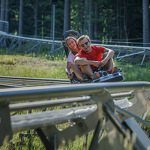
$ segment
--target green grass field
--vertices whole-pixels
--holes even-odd
[[[66,78],[66,75],[64,71],[66,66],[66,61],[61,59],[62,60],[56,60],[58,59],[53,60],[49,60],[45,58],[31,57],[24,56],[6,55],[0,55],[0,75],[3,76],[8,76],[23,77],[42,78],[56,78],[54,79]]]
[[[61,56],[62,57],[51,57],[47,56],[43,57],[39,57],[15,55],[0,55],[0,76],[4,76],[25,77],[40,78],[61,79],[67,79],[67,77],[65,73],[66,63],[66,58]],[[130,63],[126,63],[118,62],[115,61],[115,65],[121,67],[123,71],[123,73],[125,77],[125,81],[149,81],[150,83],[150,76],[149,78],[150,72],[150,63],[148,63],[143,67],[142,67],[138,65],[131,65]],[[38,136],[34,135],[30,135],[30,137],[24,137],[22,140],[20,136],[19,138],[19,133],[15,134],[12,141],[6,145],[0,148],[2,150],[30,150],[28,149],[35,150],[45,150],[45,149],[42,143],[38,137]],[[80,139],[65,147],[59,150],[82,150],[83,142],[83,138],[80,138]],[[91,138],[88,139],[88,145],[90,142]],[[27,131],[23,132],[27,134]],[[91,136],[88,137],[92,137],[92,133],[91,132]],[[31,133],[34,131],[30,131]]]
[[[64,57],[39,57],[34,57],[15,55],[0,55],[0,76],[6,76],[25,77],[42,78],[67,79],[67,77],[65,73],[66,63],[66,58]],[[150,63],[148,63],[143,67],[142,67],[139,65],[132,65],[131,63],[127,63],[117,62],[115,60],[115,65],[121,67],[123,71],[123,73],[125,77],[125,81],[150,81],[149,75],[150,73]]]

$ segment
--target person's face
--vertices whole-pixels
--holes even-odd
[[[79,42],[79,46],[82,50],[86,52],[90,52],[91,50],[90,41],[87,41],[89,40],[85,38]]]
[[[68,39],[67,42],[67,46],[68,44],[69,48],[74,50],[78,49],[76,41],[73,39]]]

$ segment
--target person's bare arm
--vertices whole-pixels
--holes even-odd
[[[104,53],[107,53],[106,57],[102,60],[100,66],[99,64],[99,68],[100,68],[107,64],[108,60],[111,60],[109,59],[113,58],[114,54],[114,51],[110,49],[106,48],[104,51]]]
[[[94,61],[88,60],[85,58],[81,58],[77,56],[74,60],[75,64],[82,65],[80,66],[85,65],[93,65],[97,67],[102,63],[99,61]]]
[[[69,79],[72,79],[73,78],[73,74],[70,72],[71,66],[71,62],[67,62],[66,71],[66,73]]]

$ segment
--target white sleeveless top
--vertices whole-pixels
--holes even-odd
[[[67,58],[67,62],[69,62],[74,63],[74,59],[75,55],[74,57],[73,53],[70,52]]]

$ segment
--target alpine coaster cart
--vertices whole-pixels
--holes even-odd
[[[105,71],[100,71],[101,75],[101,77],[97,79],[89,81],[92,83],[108,82],[116,82],[123,81],[124,79],[124,77],[122,73],[121,74],[121,70],[119,70],[119,71],[112,74],[109,74]],[[77,31],[73,30],[69,30],[67,31],[63,34],[62,41],[63,46],[65,51],[66,57],[68,57],[69,51],[69,50],[65,43],[65,39],[70,36],[76,38],[77,40],[80,36],[80,35]],[[76,82],[71,82],[74,83]]]

